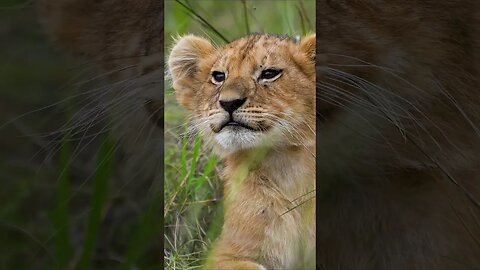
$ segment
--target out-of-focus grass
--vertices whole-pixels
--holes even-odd
[[[90,209],[83,247],[82,253],[79,264],[78,269],[83,270],[90,269],[92,257],[97,239],[97,235],[102,221],[102,213],[107,200],[108,186],[112,172],[113,155],[116,146],[114,140],[107,133],[103,138],[103,140],[98,151],[96,164],[95,177],[93,180],[93,192],[91,200]]]
[[[165,88],[165,190],[164,226],[165,269],[200,269],[211,245],[220,232],[223,223],[222,186],[222,181],[219,175],[222,166],[215,154],[201,143],[201,139],[196,135],[185,136],[188,123],[188,113],[176,103],[173,91],[167,82]],[[165,2],[165,30],[166,60],[174,38],[184,34],[191,33],[208,38],[218,45],[225,44],[225,39],[230,41],[252,32],[261,32],[302,36],[315,30],[315,1],[192,1],[172,0]]]
[[[73,250],[69,236],[70,226],[70,215],[69,202],[71,191],[70,182],[71,172],[70,163],[71,165],[72,147],[71,143],[69,140],[70,137],[68,133],[63,137],[60,148],[59,167],[59,175],[57,183],[57,190],[56,194],[57,200],[56,205],[57,205],[53,214],[53,222],[57,231],[56,240],[56,269],[65,269],[67,266],[73,254]]]

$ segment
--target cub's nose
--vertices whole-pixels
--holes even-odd
[[[221,100],[219,102],[221,107],[230,114],[231,114],[245,103],[246,99],[247,98],[243,98],[244,99]]]

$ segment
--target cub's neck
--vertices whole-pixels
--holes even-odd
[[[268,186],[273,186],[285,196],[289,199],[294,199],[308,192],[312,193],[315,188],[315,144],[308,146],[290,146],[279,148],[260,148],[238,151],[225,157],[225,177],[226,184],[230,182],[243,182],[246,184],[256,184],[259,180],[267,182]]]

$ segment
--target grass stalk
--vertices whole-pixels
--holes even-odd
[[[163,204],[163,194],[159,189],[151,200],[145,211],[139,219],[138,224],[138,228],[131,239],[129,247],[125,256],[125,262],[121,265],[119,269],[122,270],[132,269],[133,266],[152,243],[152,239],[156,239],[160,240],[159,234],[162,227],[162,222],[160,214]]]
[[[80,260],[78,269],[83,270],[90,269],[91,265],[92,257],[98,237],[98,233],[102,219],[102,212],[104,209],[105,204],[107,200],[108,190],[108,183],[112,173],[113,158],[115,147],[115,143],[108,133],[106,134],[100,146],[97,156],[96,174],[93,183],[93,193],[91,201],[91,208],[88,220],[86,233],[82,253]]]
[[[70,226],[70,220],[69,216],[70,210],[69,206],[70,196],[70,177],[71,173],[70,168],[72,152],[71,142],[69,141],[70,135],[67,133],[62,139],[60,150],[59,168],[60,172],[57,183],[56,202],[56,207],[53,214],[53,222],[57,232],[55,237],[56,253],[56,260],[55,269],[65,269],[70,260],[73,253],[73,248],[71,244],[69,236]]]
[[[175,2],[179,4],[184,8],[192,15],[196,18],[198,19],[206,26],[211,30],[226,43],[227,43],[230,41],[224,36],[214,27],[205,19],[196,12],[191,8],[187,5],[179,0],[175,0]]]
[[[250,30],[248,18],[248,11],[247,7],[246,0],[242,0],[243,8],[243,12],[245,24],[246,30],[246,34],[249,34],[250,32]]]

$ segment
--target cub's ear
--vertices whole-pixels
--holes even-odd
[[[315,62],[316,56],[316,34],[312,34],[303,38],[300,43],[300,49],[303,53],[307,55],[308,58]]]
[[[215,47],[206,39],[192,35],[187,35],[178,39],[175,43],[171,51],[168,61],[168,67],[172,82],[173,87],[176,93],[177,99],[182,105],[191,110],[193,105],[192,103],[193,91],[198,85],[195,76],[201,69],[200,62],[215,52]]]
[[[316,36],[314,33],[303,38],[298,45],[295,46],[294,49],[293,57],[305,74],[310,77],[315,77],[316,73],[315,69],[316,51]]]

